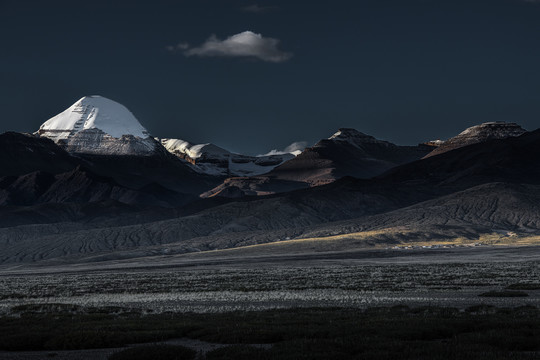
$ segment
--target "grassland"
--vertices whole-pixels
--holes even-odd
[[[286,253],[310,251],[334,251],[348,249],[383,249],[396,246],[404,248],[409,247],[437,246],[442,247],[469,246],[495,246],[499,245],[510,246],[533,246],[540,245],[540,236],[523,233],[517,233],[506,231],[478,232],[474,231],[470,234],[459,236],[452,232],[425,231],[418,229],[412,229],[404,227],[382,229],[327,236],[308,237],[255,245],[223,250],[220,252],[255,253],[263,254],[268,253]]]

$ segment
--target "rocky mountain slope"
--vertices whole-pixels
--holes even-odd
[[[399,165],[417,160],[432,151],[433,147],[421,144],[417,146],[399,146],[386,141],[382,141],[353,129],[341,128],[329,138],[320,141],[312,147],[308,148],[297,157],[277,168],[270,175],[280,179],[305,182],[313,185],[330,182],[345,176],[350,176],[362,179],[367,179],[380,174],[389,169]]]
[[[129,110],[122,105],[111,100],[100,96],[86,96],[76,102],[63,112],[46,121],[34,135],[44,143],[48,138],[64,151],[63,158],[70,155],[71,166],[64,167],[65,172],[77,165],[82,165],[87,172],[91,172],[98,176],[111,178],[121,186],[136,190],[156,186],[178,194],[170,198],[177,200],[183,196],[185,200],[176,204],[182,204],[195,198],[202,192],[219,183],[220,179],[199,173],[188,163],[170,154],[159,142],[154,139]],[[36,169],[28,166],[29,171],[41,170],[38,165]],[[55,160],[50,158],[49,164],[54,164]],[[55,148],[57,152],[62,150]],[[57,158],[60,162],[62,157]],[[49,147],[54,147],[49,143]]]
[[[266,173],[288,160],[293,158],[298,154],[290,153],[286,153],[277,155],[269,155],[251,156],[233,153],[229,151],[210,143],[200,144],[192,144],[186,141],[178,139],[161,139],[160,142],[169,152],[185,160],[194,165],[194,169],[199,172],[210,175],[223,176],[252,176]]]
[[[436,155],[455,149],[465,146],[493,139],[502,139],[510,137],[515,137],[523,135],[526,131],[522,127],[515,123],[497,122],[488,122],[468,128],[456,136],[445,141],[432,142],[432,144],[436,144],[437,148],[428,154],[427,157]]]
[[[464,147],[422,160],[403,165],[374,179],[363,180],[347,177],[327,185],[261,198],[248,198],[217,205],[176,218],[141,224],[131,224],[87,229],[71,223],[20,226],[15,229],[0,229],[0,242],[5,250],[1,261],[8,263],[61,258],[72,261],[91,261],[219,249],[309,237],[344,236],[343,247],[366,246],[352,240],[347,243],[347,236],[378,230],[367,243],[397,243],[410,240],[411,236],[424,240],[455,237],[475,239],[493,233],[540,234],[540,154],[540,130],[515,138],[493,140]]]
[[[52,140],[45,138],[39,138],[30,134],[24,134],[12,132],[7,132],[0,135],[0,176],[12,176],[21,175],[36,171],[45,171],[53,174],[70,170],[80,164],[80,161],[55,144]]]
[[[233,197],[239,197],[247,195],[263,195],[283,192],[330,183],[344,176],[352,176],[357,178],[366,179],[379,175],[395,166],[417,160],[431,152],[436,147],[427,145],[409,146],[399,146],[386,141],[382,141],[353,129],[342,128],[328,139],[323,139],[312,147],[307,148],[296,157],[284,163],[262,176],[251,177],[229,178],[224,183],[204,194],[204,197],[218,196]]]

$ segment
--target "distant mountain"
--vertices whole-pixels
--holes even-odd
[[[70,230],[63,225],[56,228],[45,227],[37,237],[34,227],[18,227],[19,243],[4,246],[4,262],[25,261],[36,257],[55,258],[54,253],[71,253],[90,260],[153,256],[166,249],[168,254],[227,248],[293,239],[335,237],[325,242],[300,242],[308,252],[329,249],[335,251],[374,246],[378,243],[395,245],[403,242],[466,239],[477,241],[483,237],[504,237],[513,232],[525,236],[540,235],[540,130],[519,137],[488,141],[464,147],[422,160],[403,165],[377,178],[363,180],[346,177],[327,185],[261,198],[251,198],[225,203],[186,216],[139,225],[78,230]],[[0,243],[7,243],[9,236],[7,231],[0,231]],[[59,227],[65,231],[58,235]]]
[[[417,146],[399,146],[386,141],[380,140],[353,129],[341,128],[329,138],[320,141],[312,147],[305,149],[300,155],[275,169],[270,175],[283,180],[300,181],[314,185],[331,182],[344,176],[351,176],[362,179],[374,177],[395,166],[417,160],[432,151],[434,147],[421,144]]]
[[[3,210],[4,219],[12,219],[14,223],[25,223],[36,216],[32,211],[22,211],[22,207],[27,208],[38,206],[42,209],[55,203],[53,214],[59,219],[76,218],[72,204],[83,207],[87,204],[108,203],[112,201],[136,207],[137,211],[150,207],[178,207],[197,200],[200,193],[216,185],[219,180],[193,171],[189,164],[172,155],[153,139],[126,108],[110,100],[99,97],[84,97],[68,109],[44,123],[36,134],[5,133],[0,135],[0,206],[10,207],[12,216]],[[43,216],[37,218],[48,219],[54,221],[54,216]],[[62,207],[63,203],[65,215],[60,215]],[[14,214],[21,215],[17,220]],[[120,209],[133,211],[125,207]]]
[[[201,174],[215,176],[247,176],[263,174],[268,172],[285,161],[294,158],[293,154],[261,156],[249,156],[232,153],[213,144],[192,144],[186,141],[177,139],[154,139],[129,110],[122,105],[109,99],[99,96],[84,96],[64,111],[45,122],[36,133],[39,137],[50,139],[71,154],[86,156],[94,155],[99,156],[109,156],[164,157],[165,150],[188,163],[192,170]]]
[[[510,137],[515,137],[520,136],[527,132],[522,127],[515,123],[497,122],[489,122],[471,127],[466,129],[458,135],[445,141],[437,140],[429,143],[435,145],[438,147],[425,157],[430,157],[455,149],[465,146],[483,142],[493,139],[504,139]]]
[[[463,147],[395,168],[387,173],[366,183],[357,183],[366,191],[386,189],[387,197],[395,197],[404,190],[419,201],[411,203],[403,202],[396,209],[338,223],[318,226],[318,230],[309,232],[305,236],[324,236],[396,228],[414,231],[412,237],[427,239],[461,237],[477,239],[483,234],[505,234],[514,232],[527,236],[540,235],[540,129],[517,137],[491,140]],[[401,237],[394,234],[387,237],[396,241],[408,238],[405,234]]]
[[[200,144],[192,144],[186,141],[178,139],[161,139],[161,144],[171,153],[193,164],[195,170],[208,175],[227,176],[250,176],[263,174],[268,172],[286,161],[295,157],[294,153],[287,153],[276,155],[269,155],[251,156],[233,153],[220,147],[210,143]]]
[[[187,166],[175,158],[165,159],[145,156],[141,157],[131,156],[127,157],[109,156],[87,158],[71,155],[49,139],[29,134],[5,133],[0,135],[0,205],[19,206],[29,206],[46,203],[87,203],[114,200],[128,204],[146,205],[171,207],[178,206],[195,199],[198,192],[211,184],[204,185],[205,179],[185,168]],[[174,182],[185,186],[180,190],[175,191],[158,184],[153,177],[160,174],[166,179],[165,175],[174,178]],[[165,166],[164,170],[156,169],[153,176],[141,174],[140,170],[151,166]],[[198,185],[193,194],[189,193],[187,185],[203,181],[203,185]],[[192,174],[192,178],[187,177],[179,181],[179,177]],[[122,184],[112,178],[125,179]]]
[[[38,138],[51,140],[73,157],[89,171],[101,177],[110,177],[119,184],[128,188],[136,189],[155,184],[185,196],[186,200],[194,198],[202,192],[218,184],[220,180],[195,171],[189,163],[170,154],[158,141],[154,139],[129,110],[122,105],[109,99],[99,96],[86,96],[76,102],[63,112],[46,121],[35,134]],[[37,168],[29,171],[41,170]]]
[[[399,165],[420,159],[432,151],[436,147],[423,144],[416,146],[399,146],[386,141],[382,141],[353,129],[342,128],[329,138],[320,141],[312,147],[308,147],[296,157],[285,162],[263,176],[234,178],[227,179],[224,183],[204,194],[204,197],[216,196],[235,197],[246,195],[264,195],[289,191],[302,188],[330,183],[344,176],[351,176],[362,179],[371,178]]]
[[[38,136],[49,138],[69,152],[77,154],[112,155],[130,155],[145,156],[155,154],[158,144],[127,108],[120,104],[100,96],[86,96],[76,102],[64,111],[45,122],[37,132]]]
[[[535,184],[540,184],[540,159],[536,159],[540,152],[540,130],[526,133],[521,136],[502,139],[495,139],[462,147],[436,155],[402,166],[394,168],[375,180],[379,184],[389,182],[403,182],[424,183],[432,187],[440,188],[448,186],[457,187],[461,189],[489,182],[505,182]]]
[[[121,105],[100,97],[85,97],[64,112],[44,123],[36,134],[5,133],[0,136],[0,263],[51,261],[95,261],[219,249],[294,239],[316,238],[297,243],[312,252],[321,248],[338,251],[376,245],[415,241],[495,238],[499,236],[540,236],[540,130],[527,132],[516,124],[488,123],[470,128],[450,140],[415,146],[399,146],[350,129],[342,129],[299,154],[269,155],[253,157],[235,154],[212,144],[193,144],[181,140],[165,139],[159,141],[149,135],[131,113]],[[231,174],[259,174],[255,176],[224,177]],[[289,245],[283,245],[279,251],[287,251]],[[330,236],[332,241],[322,241]]]

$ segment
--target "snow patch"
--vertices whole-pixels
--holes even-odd
[[[187,141],[179,139],[159,139],[162,145],[170,152],[176,155],[183,154],[187,156],[192,159],[198,159],[202,157],[219,156],[217,157],[227,156],[232,153],[222,148],[210,143],[198,144],[193,144]]]
[[[156,139],[171,153],[187,161],[192,164],[195,171],[209,175],[220,176],[254,176],[263,174],[269,172],[284,162],[293,158],[301,152],[299,148],[304,146],[303,143],[294,143],[289,146],[282,152],[274,150],[269,153],[264,155],[252,156],[233,153],[211,143],[197,144],[193,144],[187,141],[179,139]]]

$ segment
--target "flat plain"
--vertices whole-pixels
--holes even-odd
[[[449,306],[462,308],[480,303],[499,306],[540,305],[540,290],[530,290],[524,297],[478,297],[487,291],[498,291],[521,284],[537,285],[540,278],[540,250],[536,247],[485,247],[477,248],[360,251],[356,253],[296,254],[288,256],[236,256],[234,252],[228,252],[159,258],[152,262],[147,259],[143,262],[113,263],[105,265],[80,267],[71,265],[23,270],[5,270],[0,277],[0,312],[8,315],[13,307],[31,304],[69,304],[86,307],[118,307],[138,309],[149,313],[174,312],[191,312],[206,313],[304,307],[337,307],[360,308],[401,305],[416,306]]]
[[[289,254],[255,251],[251,248],[84,264],[51,264],[47,266],[3,267],[0,277],[0,357],[8,359],[30,359],[55,357],[61,359],[106,359],[114,353],[147,343],[163,346],[179,345],[196,350],[200,359],[283,359],[287,358],[354,359],[358,358],[389,359],[407,349],[409,359],[430,358],[432,351],[454,351],[440,358],[470,358],[532,359],[538,356],[540,325],[540,248],[535,246],[465,246],[450,248],[380,249],[340,252],[293,252]],[[501,338],[509,339],[509,332],[517,334],[511,341],[501,342]],[[316,347],[317,343],[326,343],[324,351]],[[307,348],[298,353],[298,346]]]

